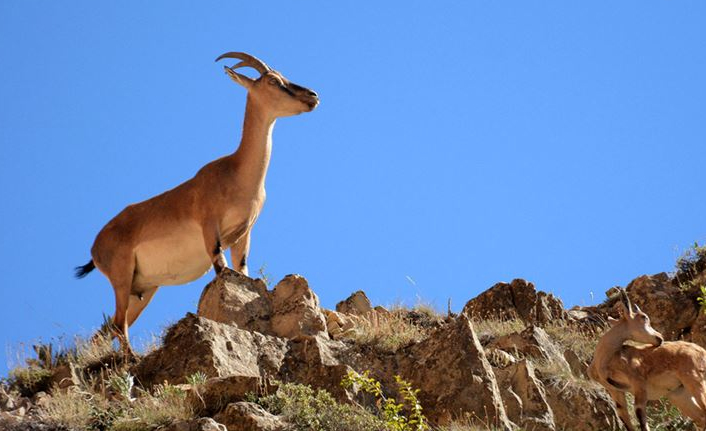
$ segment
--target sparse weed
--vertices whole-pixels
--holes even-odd
[[[201,371],[197,371],[196,373],[192,374],[186,378],[187,383],[189,384],[193,387],[197,387],[202,385],[205,384],[208,379],[207,375]]]

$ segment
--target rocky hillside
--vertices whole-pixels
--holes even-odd
[[[205,287],[195,315],[190,313],[168,329],[159,345],[134,362],[125,363],[109,342],[80,343],[76,349],[56,353],[51,346],[35,346],[38,358],[28,361],[27,367],[14,370],[0,389],[0,429],[188,430],[456,430],[620,430],[614,406],[604,391],[586,378],[586,368],[608,315],[616,316],[617,289],[610,289],[602,305],[565,310],[560,299],[535,289],[533,284],[521,279],[495,285],[467,303],[460,314],[440,313],[426,306],[387,309],[370,303],[364,292],[356,292],[331,310],[323,309],[304,277],[290,274],[270,290],[264,282],[227,270]],[[631,299],[652,317],[653,326],[669,339],[686,339],[706,346],[706,315],[701,310],[702,287],[706,281],[706,254],[699,248],[679,262],[676,273],[637,277],[626,287]],[[691,429],[689,423],[664,401],[653,403],[651,419],[655,429]]]

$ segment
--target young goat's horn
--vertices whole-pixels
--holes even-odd
[[[620,289],[621,296],[631,316],[634,312],[633,306],[625,289]]]
[[[257,70],[261,74],[271,71],[271,68],[265,63],[261,60],[255,57],[245,53],[241,52],[228,52],[219,56],[215,61],[218,61],[224,58],[233,58],[237,59],[242,60],[231,68],[232,69],[243,67],[251,67]]]

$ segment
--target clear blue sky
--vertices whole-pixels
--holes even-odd
[[[263,267],[273,281],[289,273],[305,274],[326,308],[362,288],[375,303],[414,302],[417,295],[443,307],[450,296],[455,308],[496,282],[520,277],[560,296],[567,305],[596,303],[612,285],[624,285],[639,274],[671,270],[676,256],[693,242],[706,240],[704,165],[706,158],[706,2],[701,1],[545,2],[510,1],[422,2],[113,2],[4,1],[0,3],[0,241],[0,345],[9,353],[0,363],[0,375],[4,375],[21,343],[92,331],[113,308],[113,292],[105,277],[96,272],[81,281],[72,279],[72,268],[89,260],[89,249],[98,230],[127,204],[149,198],[190,178],[204,163],[235,150],[239,140],[246,92],[228,79],[214,59],[224,51],[243,50],[260,57],[294,81],[318,91],[322,105],[313,113],[280,120],[275,128],[273,157],[267,182],[268,200],[254,231],[250,268]],[[212,273],[192,284],[162,288],[131,331],[142,338],[195,309],[198,296]]]

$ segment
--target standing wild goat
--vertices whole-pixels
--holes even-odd
[[[608,319],[613,327],[602,336],[597,345],[593,360],[588,369],[589,376],[605,387],[616,404],[620,418],[628,431],[634,431],[627,407],[625,392],[633,393],[635,400],[635,411],[642,431],[648,430],[646,419],[646,404],[648,400],[658,399],[664,396],[684,414],[690,417],[701,427],[706,427],[706,350],[693,343],[681,341],[663,342],[663,336],[649,325],[649,317],[636,305],[632,305],[624,291],[621,292],[626,302],[620,302],[620,319]],[[648,344],[648,346],[636,347],[623,344],[627,339]]]
[[[118,337],[125,352],[132,355],[127,328],[135,321],[154,295],[159,286],[183,284],[201,277],[213,266],[218,274],[228,265],[223,250],[230,247],[233,267],[247,276],[246,259],[250,243],[250,233],[265,201],[265,178],[270,159],[273,127],[277,118],[312,111],[319,103],[317,93],[293,83],[258,59],[245,53],[229,52],[215,59],[232,58],[242,61],[225,70],[232,80],[244,87],[248,92],[245,110],[242,139],[235,153],[216,160],[202,167],[194,177],[173,189],[145,201],[128,206],[107,224],[98,234],[91,250],[92,261],[76,269],[76,276],[80,278],[96,268],[107,276],[115,292],[115,313],[112,320],[114,334]],[[254,80],[233,70],[241,67],[251,67],[261,74]]]

